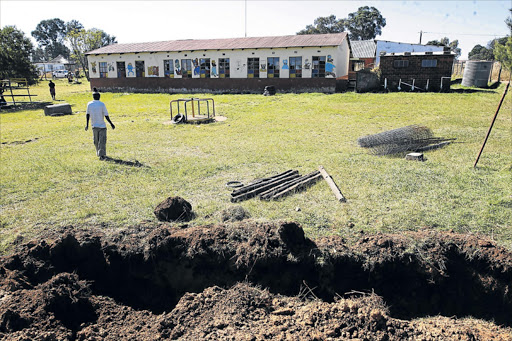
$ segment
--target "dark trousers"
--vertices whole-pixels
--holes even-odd
[[[105,128],[96,128],[92,128],[93,132],[93,136],[94,144],[96,148],[97,156],[102,157],[102,156],[106,156],[106,151],[107,133],[107,129]]]

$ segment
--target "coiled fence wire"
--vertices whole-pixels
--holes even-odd
[[[404,127],[395,129],[371,135],[360,137],[357,141],[359,145],[364,148],[370,148],[373,154],[378,155],[387,155],[401,153],[409,151],[415,151],[435,143],[439,143],[450,139],[434,137],[432,132],[428,127],[417,125],[411,125]]]

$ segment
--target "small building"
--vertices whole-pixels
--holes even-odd
[[[87,53],[91,86],[106,91],[160,92],[181,93],[207,92],[212,93],[261,93],[266,86],[274,86],[278,92],[335,92],[340,78],[348,74],[350,49],[346,32],[334,34],[304,35],[197,40],[179,40],[156,42],[110,45]]]
[[[381,54],[380,59],[381,84],[388,88],[386,89],[408,91],[418,89],[429,91],[447,90],[450,86],[451,76],[455,55],[447,49],[445,52],[425,52],[421,53],[417,52],[412,53],[410,52],[385,54]]]
[[[38,71],[38,72],[42,73],[51,72],[59,70],[67,70],[66,66],[70,64],[68,60],[61,55],[58,55],[58,56],[51,60],[46,62],[39,62],[33,63]]]
[[[365,69],[372,69],[375,67],[376,55],[376,50],[377,44],[375,40],[355,40],[351,41],[350,40],[351,50],[350,67],[349,72],[354,72]]]
[[[443,46],[426,45],[397,42],[388,41],[380,40],[376,40],[376,57],[375,61],[376,65],[380,65],[380,57],[384,51],[388,55],[392,53],[400,53],[409,52],[413,53],[418,52],[443,52]]]

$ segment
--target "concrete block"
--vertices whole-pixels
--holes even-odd
[[[44,108],[44,112],[46,116],[56,116],[67,115],[71,115],[72,113],[71,105],[66,103],[62,103],[64,104],[49,105]]]
[[[415,153],[410,153],[406,155],[405,159],[408,160],[425,161],[423,154],[424,153],[420,153],[414,152]]]

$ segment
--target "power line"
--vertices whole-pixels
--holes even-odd
[[[496,36],[507,35],[505,34],[477,34],[459,33],[451,33],[433,32],[428,32],[422,31],[422,33],[436,34],[451,35],[458,36],[462,35],[477,36]]]

